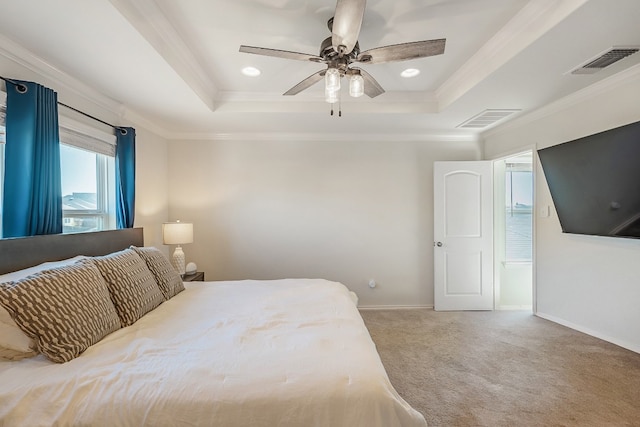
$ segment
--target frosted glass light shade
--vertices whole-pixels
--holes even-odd
[[[191,243],[193,242],[193,223],[184,223],[177,221],[179,222],[175,222],[163,223],[162,228],[163,240],[163,244],[175,244],[177,245]]]
[[[337,103],[339,100],[339,91],[325,90],[325,101],[331,104]]]
[[[349,88],[349,92],[350,96],[355,97],[361,97],[364,93],[364,80],[362,76],[357,74],[350,77]]]
[[[336,91],[340,90],[340,74],[337,68],[329,68],[325,75],[325,91]]]

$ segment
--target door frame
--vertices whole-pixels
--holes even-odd
[[[505,152],[488,159],[494,163],[499,162],[526,152],[531,151],[532,155],[532,181],[533,189],[532,224],[532,310],[533,314],[537,314],[537,291],[536,246],[536,236],[538,211],[537,190],[538,162],[537,149],[537,144],[532,144]],[[500,286],[496,282],[497,273],[494,261],[494,307],[498,307],[500,298]],[[496,228],[494,226],[494,256],[496,252],[496,247],[498,239],[495,238]],[[494,208],[497,195],[494,182]]]

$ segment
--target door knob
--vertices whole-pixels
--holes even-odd
[[[444,246],[443,245],[442,242],[435,242],[434,245],[440,247]]]

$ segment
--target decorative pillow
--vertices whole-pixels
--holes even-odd
[[[54,362],[62,363],[77,357],[89,347],[110,333],[120,328],[121,324],[109,295],[107,286],[98,269],[88,260],[82,260],[75,264],[43,271],[14,282],[0,283],[0,302],[9,312],[22,331],[36,342],[38,350]]]
[[[42,263],[38,265],[20,270],[0,275],[0,283],[16,281],[42,271],[74,264],[78,261],[89,258],[83,255],[79,255],[74,257],[58,261],[53,261]]]
[[[5,308],[0,304],[0,358],[15,360],[37,355],[37,346],[34,340],[28,337],[18,326]],[[81,259],[85,259],[85,256],[78,256],[64,260],[51,262],[46,262],[36,266],[1,275],[0,276],[0,283],[16,281],[42,271],[61,266],[70,265]]]
[[[154,247],[141,247],[130,246],[145,262],[147,266],[154,276],[156,281],[166,300],[168,300],[185,289],[184,284],[180,276],[175,270],[166,257],[161,251]]]
[[[107,284],[114,305],[124,327],[131,325],[147,313],[155,308],[163,302],[164,298],[152,274],[143,260],[131,248],[92,259],[100,271]]]

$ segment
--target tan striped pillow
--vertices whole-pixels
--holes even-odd
[[[180,276],[163,253],[155,247],[140,247],[130,246],[145,262],[147,266],[154,276],[156,281],[166,300],[171,298],[184,290],[184,284]]]
[[[107,255],[92,258],[106,282],[114,305],[124,327],[131,325],[144,315],[158,306],[165,300],[152,274],[143,260],[131,248]]]
[[[62,363],[77,357],[89,347],[99,341],[105,336],[121,327],[121,323],[111,299],[105,282],[98,269],[87,259],[72,265],[43,271],[17,281],[0,284],[0,303],[5,307],[22,331],[36,342],[39,351],[52,361]]]

